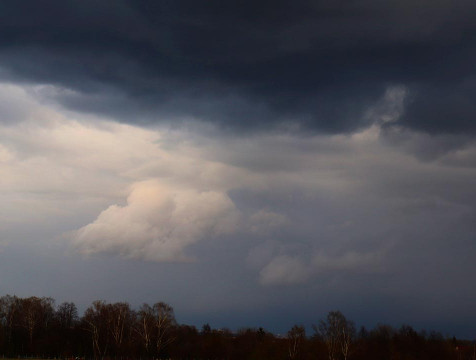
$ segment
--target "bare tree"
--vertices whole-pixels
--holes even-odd
[[[171,343],[174,339],[171,333],[172,329],[176,326],[176,322],[173,309],[171,306],[163,302],[159,302],[153,305],[154,323],[155,328],[156,332],[156,350],[158,355],[160,355],[161,350]]]
[[[20,325],[27,330],[29,339],[30,351],[33,344],[33,336],[37,328],[42,327],[47,328],[49,323],[53,317],[54,312],[53,307],[55,301],[51,298],[46,298],[31,297],[27,298],[21,299],[20,304],[21,310]]]
[[[121,353],[125,337],[129,334],[131,326],[133,316],[132,311],[129,304],[125,302],[122,302],[109,305],[109,312],[108,310],[109,319],[108,323],[110,327],[110,331],[116,352]]]
[[[146,352],[149,356],[151,349],[151,344],[153,336],[154,328],[154,316],[152,307],[147,304],[143,304],[137,313],[135,324],[133,328],[135,332],[141,339]]]
[[[78,313],[76,305],[72,302],[65,302],[58,306],[56,313],[56,317],[61,329],[72,329],[78,320]]]
[[[305,330],[304,326],[294,325],[291,329],[287,334],[288,340],[289,340],[288,353],[290,359],[293,360],[297,359],[301,350],[302,343],[304,342],[305,338]]]
[[[104,301],[94,301],[92,305],[85,311],[83,318],[85,324],[85,328],[91,335],[92,345],[95,359],[102,359],[106,356],[109,345],[109,336],[108,332],[110,319],[109,312],[109,308]]]
[[[141,339],[146,352],[149,356],[155,350],[157,356],[160,356],[160,352],[169,344],[173,341],[172,331],[176,325],[176,322],[173,310],[171,306],[163,302],[159,302],[151,306],[147,304],[143,304],[137,313],[135,324],[133,328],[134,331]]]
[[[5,327],[7,343],[10,344],[12,340],[12,334],[13,328],[15,324],[15,318],[19,317],[20,309],[20,299],[15,296],[6,295],[0,298],[0,316],[2,324]]]
[[[355,337],[355,325],[350,321],[348,321],[342,313],[338,311],[333,311],[328,313],[325,321],[321,320],[318,327],[314,326],[314,330],[319,333],[324,340],[327,347],[329,360],[337,360],[340,353],[344,360],[347,360],[350,352],[350,348],[354,337]]]
[[[342,314],[343,319],[340,330],[341,334],[340,341],[340,346],[341,350],[344,360],[347,360],[350,353],[351,347],[353,340],[355,337],[355,327],[353,323],[354,322],[349,321],[348,322]]]

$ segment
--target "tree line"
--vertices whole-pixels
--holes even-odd
[[[445,359],[464,360],[476,360],[476,346],[472,342],[443,337],[440,333],[433,332],[415,331],[411,326],[405,325],[397,329],[387,325],[379,325],[372,329],[361,328],[357,330],[354,324],[338,311],[329,312],[318,324],[312,325],[312,334],[306,334],[306,327],[296,324],[284,336],[276,335],[261,328],[246,328],[235,332],[225,329],[213,329],[207,323],[201,328],[177,323],[172,306],[160,301],[152,305],[146,304],[135,310],[126,302],[108,303],[104,301],[94,301],[80,317],[76,305],[71,302],[65,302],[57,306],[52,298],[42,297],[23,298],[7,295],[0,298],[0,355],[11,358],[16,357],[54,358],[69,359],[74,358],[102,360],[150,359],[243,360],[308,360],[312,359],[335,360],[441,360]]]

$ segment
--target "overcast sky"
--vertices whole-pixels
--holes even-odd
[[[467,338],[475,338],[476,308],[476,120],[476,4],[473,0],[229,1],[174,1],[2,0],[0,8],[0,294],[51,296],[59,302],[74,301],[82,311],[94,300],[129,301],[134,307],[146,302],[169,301],[182,323],[234,328],[257,325],[284,334],[295,322],[309,326],[338,308],[358,325],[407,324]]]

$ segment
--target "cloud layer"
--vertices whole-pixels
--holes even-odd
[[[346,292],[359,299],[392,297],[404,305],[391,307],[396,315],[406,306],[416,308],[438,296],[427,315],[431,317],[466,301],[452,292],[456,282],[468,298],[476,294],[460,280],[476,270],[470,254],[474,247],[476,217],[474,180],[476,176],[476,143],[471,135],[445,134],[433,135],[401,127],[399,123],[408,106],[407,98],[411,93],[405,86],[390,87],[363,112],[370,126],[349,134],[317,134],[306,136],[290,132],[274,132],[230,137],[209,126],[192,121],[183,123],[181,127],[140,127],[65,109],[45,100],[45,92],[60,93],[67,90],[53,86],[2,83],[0,89],[3,106],[0,121],[0,200],[1,243],[6,251],[13,246],[31,247],[40,241],[46,253],[51,246],[66,246],[77,261],[115,261],[134,275],[134,265],[146,259],[148,266],[170,266],[169,270],[187,272],[199,286],[209,286],[210,296],[226,300],[220,306],[196,289],[202,309],[218,305],[227,311],[241,301],[251,307],[275,302],[279,308],[301,291],[305,302],[325,291],[333,301],[351,309],[353,305],[341,300],[340,293]],[[175,289],[178,283],[171,274],[169,288]],[[258,295],[253,301],[244,297],[249,291]],[[462,319],[476,314],[457,314]],[[314,295],[304,295],[311,288]]]
[[[0,231],[2,290],[21,295],[43,295],[64,298],[65,288],[88,304],[99,296],[120,302],[126,297],[154,302],[158,299],[179,303],[203,323],[205,315],[237,318],[246,313],[255,322],[257,311],[283,326],[285,316],[301,315],[304,322],[317,310],[342,309],[351,318],[420,321],[424,326],[442,318],[453,330],[476,320],[471,301],[476,295],[468,276],[475,272],[476,207],[475,68],[476,2],[447,0],[271,1],[118,0],[113,2],[66,0],[24,1],[3,0],[0,4]]]
[[[408,105],[398,124],[404,127],[430,133],[474,134],[474,85],[475,23],[473,17],[476,5],[471,1],[385,1],[333,2],[324,0],[262,3],[253,1],[213,1],[203,4],[188,0],[173,1],[132,1],[122,0],[100,5],[89,1],[51,0],[43,3],[3,1],[0,8],[0,65],[2,76],[11,80],[58,85],[68,91],[44,94],[69,108],[90,113],[100,113],[128,123],[180,123],[186,120],[198,120],[218,124],[221,129],[247,131],[282,128],[327,133],[347,133],[360,130],[372,124],[364,114],[385,92],[389,85],[407,87],[409,91]]]

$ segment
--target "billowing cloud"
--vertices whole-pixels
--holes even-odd
[[[73,243],[82,253],[87,254],[102,252],[117,253],[127,257],[158,261],[176,261],[187,260],[183,252],[184,248],[200,240],[234,232],[238,224],[239,214],[231,200],[226,194],[212,191],[203,192],[187,189],[174,188],[155,181],[147,181],[134,184],[125,206],[114,205],[103,211],[94,222],[72,233]]]

